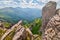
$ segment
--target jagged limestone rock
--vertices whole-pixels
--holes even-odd
[[[49,2],[43,7],[42,12],[42,25],[41,29],[42,33],[42,37],[45,38],[44,35],[46,34],[44,34],[46,29],[47,23],[51,26],[48,27],[52,26],[49,24],[51,23],[48,23],[49,21],[53,16],[53,15],[57,14],[55,13],[56,11],[56,4],[57,6],[56,2],[52,1]]]
[[[48,2],[43,8],[42,13],[42,23],[43,21],[42,26],[43,30],[42,33],[42,40],[60,40],[60,9],[57,9],[56,11],[56,2],[50,2],[52,1]]]
[[[49,2],[43,7],[42,12],[42,26],[41,30],[44,31],[44,29],[46,26],[48,22],[51,18],[54,14],[55,16],[56,6],[56,2],[51,1]]]
[[[25,40],[26,38],[26,31],[24,27],[20,26],[19,25],[20,29],[18,30],[17,30],[13,38],[13,40]]]
[[[21,40],[25,40],[26,36],[26,31],[24,27],[22,26],[21,25],[22,21],[19,21],[18,23],[11,27],[11,29],[8,29],[5,33],[1,38],[0,40],[4,40],[14,29],[16,29],[15,32],[14,36],[12,40]],[[20,38],[21,39],[19,39],[19,38]]]
[[[60,10],[59,10],[55,12],[59,12],[55,14],[57,15],[54,15],[47,24],[45,30],[44,34],[43,32],[44,36],[43,34],[43,40],[60,40],[60,15],[58,14],[60,14]]]
[[[27,37],[31,38],[29,39],[32,40],[34,39],[34,35],[32,33],[29,28],[23,28],[25,27],[21,25],[22,21],[19,21],[17,24],[13,25],[10,29],[6,30],[6,31],[0,39],[1,40],[8,40],[7,37],[9,38],[10,36],[9,35],[13,32],[15,33],[12,35],[13,37],[9,39],[12,40],[27,40]]]

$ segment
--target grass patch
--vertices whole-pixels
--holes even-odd
[[[14,30],[7,36],[6,37],[4,40],[12,40],[13,37],[15,33],[15,30]]]
[[[0,30],[0,39],[6,31],[5,31],[1,29]]]
[[[3,23],[3,27],[8,28],[10,28],[11,24],[12,23],[4,22]]]

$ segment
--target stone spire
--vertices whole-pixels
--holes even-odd
[[[45,28],[48,22],[51,18],[54,14],[55,16],[56,6],[56,2],[52,1],[49,2],[43,7],[42,12],[42,30]]]

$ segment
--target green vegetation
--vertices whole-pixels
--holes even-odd
[[[23,21],[22,25],[26,28],[30,28],[31,32],[35,35],[39,35],[38,36],[35,40],[41,40],[41,34],[43,33],[39,32],[39,31],[42,24],[42,22],[41,18],[38,18],[30,22],[26,21],[28,20],[23,20]],[[13,36],[14,36],[15,32],[16,29],[12,31],[4,40],[12,40]],[[3,27],[6,28],[10,28],[11,27],[11,23],[7,22],[3,22]],[[5,32],[5,31],[0,29],[0,39],[2,36]],[[28,35],[27,40],[30,40],[29,36]]]
[[[5,30],[0,29],[0,39],[5,32]]]
[[[33,34],[40,34],[41,35],[43,33],[39,32],[39,30],[42,24],[42,22],[41,18],[38,18],[34,20],[31,22],[27,22],[29,21],[24,20],[23,24],[25,28],[30,28]]]
[[[39,36],[35,39],[33,40],[43,40],[41,38],[42,32],[39,31],[41,27],[42,23],[42,22],[41,18],[37,18],[31,22],[29,22],[25,20],[23,22],[23,26],[26,28],[30,28],[31,32],[35,35],[37,35]],[[31,40],[30,39],[28,35],[27,40]]]
[[[34,23],[33,21],[31,28],[32,26],[32,30],[31,30],[33,34],[39,34],[39,30],[41,26],[42,22],[41,19],[38,18],[34,20]]]
[[[14,30],[3,40],[12,40],[13,37],[15,33],[15,30]]]
[[[3,23],[3,27],[8,28],[10,28],[11,24],[12,23],[4,22]]]
[[[26,20],[23,21],[23,25],[25,28],[29,28],[30,27],[30,23]]]

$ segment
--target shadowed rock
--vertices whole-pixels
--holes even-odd
[[[51,14],[51,12],[49,12],[49,10],[48,11],[49,12],[48,14],[45,15],[42,15],[46,17],[46,19],[43,17],[43,23],[46,23],[46,24],[43,24],[44,30],[42,32],[44,32],[42,33],[42,40],[60,40],[60,9],[57,9],[57,10],[55,9],[57,11],[53,11],[53,9],[52,9],[53,13]],[[49,4],[49,3],[48,3]],[[51,9],[51,8],[50,9]],[[43,9],[44,10],[44,9]],[[44,12],[44,11],[43,11]],[[55,13],[54,13],[55,12]],[[49,13],[50,13],[50,14]],[[54,13],[54,14],[53,13]],[[49,16],[48,15],[49,15]],[[48,19],[47,19],[48,18]],[[45,20],[44,19],[45,19]],[[45,25],[45,26],[44,26]]]
[[[46,37],[51,36],[52,38],[55,34],[55,30],[52,29],[54,28],[50,28],[52,27],[50,23],[48,23],[51,19],[52,18],[54,20],[52,17],[57,13],[55,13],[56,11],[56,4],[57,6],[56,2],[52,1],[49,2],[43,7],[42,12],[42,29],[41,27],[42,34],[42,39],[45,40],[51,40],[51,38],[50,37],[46,39]],[[46,35],[48,32],[48,34],[45,38],[45,33]],[[49,27],[47,27],[47,23],[49,26]],[[53,25],[54,27],[54,24]],[[49,29],[48,30],[48,28],[49,28]],[[46,33],[46,31],[47,31],[47,32]]]
[[[43,36],[43,40],[60,40],[60,17],[59,13],[60,15],[60,11],[59,9],[57,14],[56,12],[56,15],[53,16],[47,24],[46,28],[45,29],[45,33],[44,31],[42,38]]]
[[[43,29],[45,28],[48,22],[51,18],[54,14],[55,16],[56,6],[56,2],[51,1],[49,2],[43,7],[42,12],[42,26],[41,30],[44,31]]]
[[[7,30],[3,36],[2,36],[0,40],[4,40],[15,28],[15,31],[13,32],[15,32],[13,37],[12,40],[26,40],[29,34],[30,39],[32,40],[34,36],[30,30],[29,28],[25,29],[24,26],[20,25],[22,24],[22,20],[20,21],[16,24],[11,27],[11,28]]]
[[[14,28],[17,28],[22,22],[23,21],[19,21],[18,23],[13,26],[12,27],[12,28],[7,30],[3,36],[2,36],[0,40],[4,40],[4,38],[8,35],[10,34],[8,33],[12,33],[10,32],[14,30]]]

